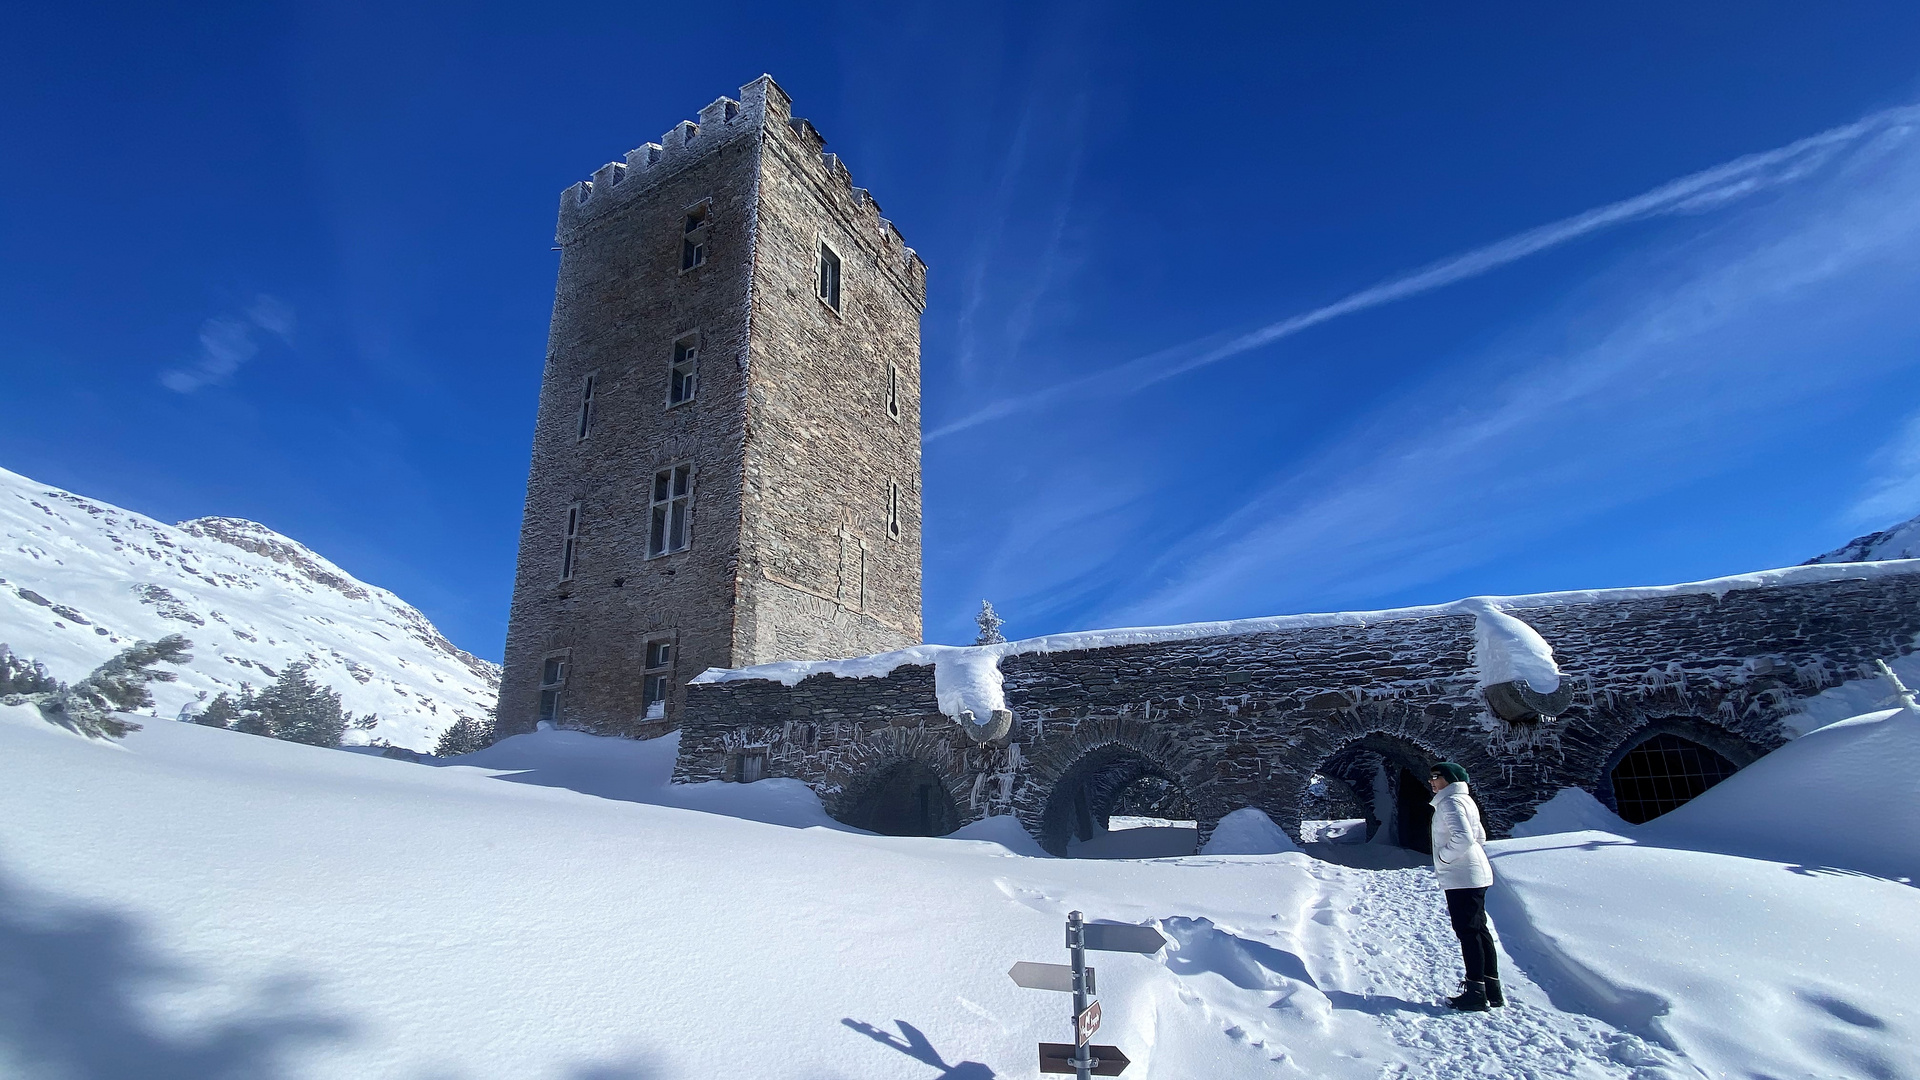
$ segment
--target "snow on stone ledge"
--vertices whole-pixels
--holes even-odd
[[[1568,591],[1510,596],[1467,598],[1449,603],[1373,611],[1301,614],[1235,620],[1063,633],[985,646],[920,645],[870,656],[814,661],[784,661],[737,669],[709,669],[692,680],[694,684],[764,680],[792,686],[813,675],[828,674],[843,678],[883,678],[902,666],[933,666],[938,709],[951,718],[968,709],[981,718],[1006,707],[999,664],[1006,656],[1073,651],[1340,626],[1362,626],[1448,615],[1475,615],[1475,661],[1482,686],[1523,678],[1536,693],[1550,693],[1558,688],[1560,676],[1548,643],[1529,625],[1509,613],[1533,608],[1650,599],[1681,595],[1707,595],[1719,599],[1732,591],[1920,573],[1920,561],[1896,560],[1886,562],[1804,565],[1673,585]]]
[[[1559,689],[1561,677],[1550,646],[1530,625],[1496,607],[1487,600],[1477,598],[1458,602],[1459,606],[1471,609],[1476,618],[1474,660],[1479,673],[1479,684],[1482,688],[1501,683],[1523,680],[1535,693],[1550,694]]]

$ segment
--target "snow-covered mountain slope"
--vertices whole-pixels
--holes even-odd
[[[1158,956],[1097,953],[1102,1042],[1120,1046],[1138,1080],[1578,1077],[1582,1080],[1771,1076],[1920,1078],[1914,1001],[1920,1001],[1920,889],[1827,869],[1639,844],[1631,837],[1586,832],[1495,845],[1508,1008],[1478,1016],[1453,1015],[1437,1003],[1457,987],[1459,955],[1430,869],[1347,869],[1296,852],[1113,862],[1039,857],[1029,842],[997,843],[994,818],[953,839],[878,837],[832,824],[808,790],[790,782],[669,786],[676,736],[643,743],[542,731],[432,766],[347,754],[185,724],[153,723],[119,743],[83,740],[22,707],[0,707],[0,986],[33,986],[32,995],[0,995],[0,1075],[38,1080],[79,1076],[677,1080],[740,1075],[776,1080],[981,1080],[1035,1076],[1035,1042],[1065,1038],[1066,998],[1015,986],[1005,973],[1015,960],[1061,963],[1064,913],[1160,926],[1173,942]]]
[[[73,682],[131,642],[180,632],[193,642],[194,661],[181,670],[179,682],[154,684],[159,714],[170,718],[199,694],[266,684],[291,662],[309,661],[315,678],[341,693],[345,710],[381,717],[377,729],[348,732],[351,742],[377,738],[422,751],[430,750],[439,733],[462,716],[481,719],[492,715],[498,668],[453,646],[421,613],[388,591],[365,584],[302,545],[259,524],[234,518],[201,518],[172,526],[0,470],[0,640],[17,654],[44,662],[55,677]]]
[[[1867,562],[1920,557],[1920,516],[1890,528],[1857,537],[1838,548],[1808,560],[1807,564]]]

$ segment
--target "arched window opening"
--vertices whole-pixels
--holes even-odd
[[[1623,756],[1610,775],[1618,814],[1630,824],[1641,824],[1678,808],[1733,774],[1738,769],[1729,759],[1706,747],[1670,733],[1660,733],[1634,747]]]

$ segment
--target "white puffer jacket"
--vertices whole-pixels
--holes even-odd
[[[1434,812],[1430,829],[1435,872],[1443,889],[1477,888],[1490,886],[1494,880],[1490,862],[1483,846],[1486,836],[1477,806],[1469,796],[1468,784],[1456,781],[1441,789],[1431,801]]]

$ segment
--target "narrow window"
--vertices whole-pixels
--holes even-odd
[[[673,686],[672,671],[675,649],[671,638],[649,642],[646,647],[644,670],[643,694],[646,719],[658,719],[664,717]]]
[[[898,420],[900,416],[899,387],[899,374],[897,366],[889,363],[887,367],[887,380],[885,398],[886,411],[890,418]]]
[[[687,271],[704,264],[707,254],[709,205],[703,204],[686,214],[683,223],[682,271]]]
[[[569,665],[565,653],[546,657],[543,663],[540,684],[539,709],[538,719],[543,722],[556,723],[560,720],[561,695],[568,672]]]
[[[841,261],[837,254],[822,241],[819,252],[818,296],[837,312],[841,307]]]
[[[577,440],[584,440],[590,432],[594,413],[594,399],[597,375],[588,375],[584,381],[581,393],[577,430]]]
[[[691,335],[675,343],[670,370],[668,405],[675,405],[694,399],[697,386],[698,337]]]
[[[899,485],[895,482],[890,481],[887,499],[887,527],[888,535],[893,539],[897,540],[901,537]]]
[[[689,545],[690,465],[678,465],[656,473],[652,495],[649,541],[649,557],[685,550]]]
[[[562,556],[561,581],[572,579],[577,563],[577,552],[581,513],[581,506],[577,503],[568,507],[566,512]]]

